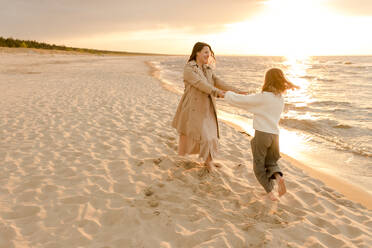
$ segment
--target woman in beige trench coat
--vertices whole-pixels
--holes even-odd
[[[177,129],[179,136],[179,141],[178,154],[182,156],[186,154],[197,154],[204,160],[207,171],[210,172],[212,168],[213,162],[217,152],[219,135],[215,97],[223,97],[226,90],[242,93],[235,88],[227,85],[215,75],[212,69],[208,64],[211,56],[214,60],[214,53],[209,45],[198,41],[194,46],[190,58],[184,68],[184,84],[185,86],[184,93],[180,101],[171,126]]]

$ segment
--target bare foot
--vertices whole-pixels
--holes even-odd
[[[278,201],[278,200],[274,194],[272,193],[274,192],[271,192],[267,194],[267,197],[272,201]]]
[[[212,172],[212,165],[211,167],[210,163],[204,163],[203,169],[202,167],[199,173],[199,177],[203,177],[207,175]]]
[[[204,168],[206,169],[208,173],[212,172],[212,167],[213,163],[204,163]]]
[[[281,177],[277,180],[278,186],[278,191],[279,197],[280,197],[286,193],[286,188],[284,179]]]

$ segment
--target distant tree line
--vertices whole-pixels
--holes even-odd
[[[26,48],[33,48],[44,49],[55,50],[72,51],[88,53],[97,54],[104,54],[133,55],[137,54],[140,55],[148,55],[150,54],[140,53],[132,53],[126,52],[112,51],[100,50],[81,48],[65,47],[67,46],[61,45],[49,44],[32,40],[22,40],[10,38],[4,38],[0,36],[0,47]]]

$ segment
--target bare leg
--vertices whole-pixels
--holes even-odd
[[[279,173],[275,173],[275,177],[277,181],[278,187],[278,191],[279,197],[285,194],[286,192],[286,188],[284,180]]]
[[[180,135],[179,138],[178,154],[178,155],[183,156],[187,153],[186,152],[187,139],[185,135]]]
[[[212,170],[212,166],[213,164],[212,159],[210,154],[209,153],[207,160],[205,162],[205,167],[208,172],[211,172]]]
[[[210,173],[212,170],[212,165],[211,167],[212,161],[212,159],[210,154],[209,153],[208,157],[204,163],[204,167],[200,170],[199,175],[201,177],[203,177]]]
[[[278,201],[278,200],[275,195],[274,195],[272,191],[268,193],[267,192],[267,197],[272,201]]]

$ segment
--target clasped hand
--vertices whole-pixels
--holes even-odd
[[[217,93],[217,98],[224,98],[226,91],[219,90]]]

